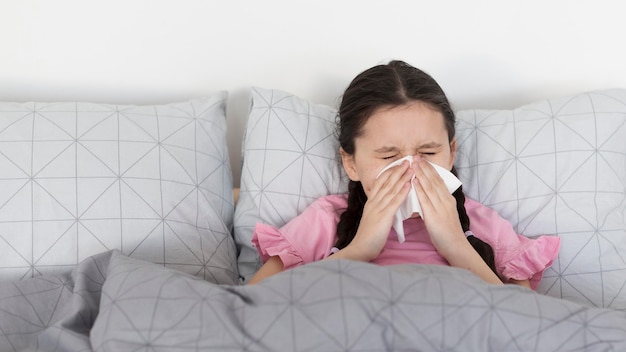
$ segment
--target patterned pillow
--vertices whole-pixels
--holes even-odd
[[[257,251],[252,245],[251,241],[253,228],[258,221],[280,227],[298,214],[317,198],[326,195],[346,192],[347,178],[344,174],[339,157],[339,148],[335,133],[336,111],[331,107],[311,103],[298,97],[282,91],[253,87],[251,91],[251,106],[243,143],[243,162],[241,178],[240,195],[235,212],[235,222],[234,233],[239,252],[238,260],[239,270],[243,281],[247,281],[261,265]]]
[[[496,210],[513,224],[518,232],[528,236],[547,234],[561,236],[561,248],[558,260],[545,272],[539,291],[546,294],[602,307],[626,309],[626,90],[605,90],[537,102],[512,110],[467,110],[458,112],[457,138],[459,143],[456,164],[467,195]]]
[[[237,283],[236,252],[230,232],[233,220],[232,177],[225,140],[225,105],[227,93],[223,92],[207,98],[164,105],[134,106],[81,103],[0,103],[0,254],[0,280],[32,277],[45,273],[68,270],[88,256],[115,248],[132,257],[151,261],[220,283]]]

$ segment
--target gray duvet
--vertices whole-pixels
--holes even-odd
[[[460,269],[426,265],[383,267],[366,263],[337,260],[319,262],[281,273],[255,286],[229,286],[212,284],[156,265],[129,258],[115,250],[84,260],[71,274],[0,283],[0,351],[330,351],[626,351],[626,312],[587,307],[568,301],[540,295],[518,286],[492,286]]]

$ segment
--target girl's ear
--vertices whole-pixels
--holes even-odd
[[[344,150],[340,146],[340,151],[342,162],[343,167],[350,180],[355,181],[359,181],[358,173],[356,170],[356,168],[353,155],[349,154]]]
[[[454,164],[457,148],[457,141],[455,136],[452,141],[450,143],[450,158],[448,168],[448,170],[451,170]]]

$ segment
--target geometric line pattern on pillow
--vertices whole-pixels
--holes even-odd
[[[280,227],[296,216],[317,198],[330,194],[344,193],[347,189],[347,178],[344,174],[339,155],[339,146],[335,134],[336,110],[326,105],[314,104],[296,96],[282,91],[253,87],[251,91],[251,103],[242,149],[243,158],[240,188],[240,195],[235,212],[234,228],[235,238],[238,249],[238,269],[244,282],[259,268],[261,263],[256,248],[252,247],[251,239],[255,224],[259,222]]]
[[[467,195],[494,209],[510,221],[519,233],[529,236],[545,234],[561,236],[561,245],[558,260],[545,272],[539,291],[547,294],[601,307],[626,309],[626,90],[615,89],[590,92],[532,103],[513,110],[466,110],[457,112],[457,129],[458,149],[456,165]]]
[[[236,252],[230,231],[233,219],[232,178],[225,140],[225,103],[228,93],[222,92],[210,97],[173,104],[140,106],[85,103],[0,103],[0,271],[0,279],[18,279],[67,270],[91,255],[118,248],[125,254],[193,274],[215,282],[237,282]]]

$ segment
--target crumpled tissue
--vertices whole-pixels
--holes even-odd
[[[394,217],[393,227],[397,234],[399,242],[403,243],[405,240],[403,221],[411,217],[414,213],[418,213],[423,217],[420,204],[417,195],[414,185],[411,183],[411,188],[405,200],[399,208]],[[429,162],[444,181],[450,193],[451,194],[463,184],[454,174],[442,167],[433,163]],[[387,166],[378,174],[377,178],[385,171],[392,167],[399,165],[404,161],[408,161],[411,165],[415,156],[406,156],[391,163]]]

